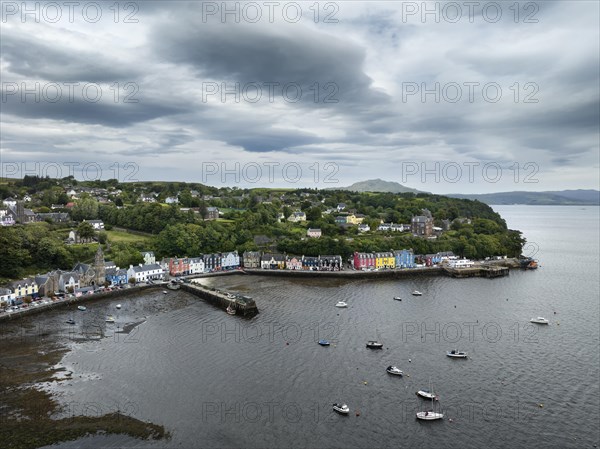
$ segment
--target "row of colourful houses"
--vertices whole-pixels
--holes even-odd
[[[413,268],[416,266],[413,251],[409,249],[405,249],[401,250],[394,250],[387,252],[365,253],[355,252],[352,259],[353,267],[357,270],[384,269],[405,268]]]
[[[180,276],[231,270],[241,267],[263,269],[326,271],[336,271],[343,270],[343,260],[340,255],[294,256],[278,253],[264,253],[256,251],[246,251],[241,258],[237,251],[222,253],[206,254],[198,257],[186,258],[169,258],[157,263],[153,252],[142,252],[144,263],[136,266],[130,265],[129,269],[121,269],[110,261],[105,261],[102,251],[99,247],[93,264],[77,263],[71,271],[58,270],[13,282],[8,288],[0,288],[0,302],[13,304],[27,297],[50,296],[59,292],[77,294],[106,285],[115,286],[134,282],[138,283],[164,279],[167,273],[171,276]],[[415,256],[410,248],[385,252],[365,253],[355,252],[351,260],[353,267],[357,270],[412,268],[419,264],[430,266],[444,261],[456,259],[452,252],[447,252]]]
[[[172,276],[180,276],[221,271],[235,270],[241,267],[241,259],[237,251],[222,253],[206,254],[196,257],[172,258],[163,259],[160,265]]]
[[[413,268],[418,265],[431,266],[447,261],[452,265],[457,258],[452,251],[421,255],[414,255],[412,250],[407,249],[401,250],[394,250],[387,252],[365,253],[355,252],[352,259],[354,268],[358,270],[383,269],[406,268]]]
[[[276,269],[322,271],[338,271],[343,269],[343,264],[342,257],[338,255],[302,256],[292,256],[284,254],[275,253],[245,252],[243,256],[243,264],[244,268]]]

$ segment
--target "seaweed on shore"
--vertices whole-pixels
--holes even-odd
[[[35,342],[35,336],[30,336],[14,344],[4,344],[2,348],[2,356],[0,364],[0,441],[5,449],[32,449],[65,441],[71,441],[93,434],[125,434],[136,438],[157,440],[170,437],[169,432],[162,426],[142,421],[117,411],[99,416],[71,416],[57,419],[51,417],[62,412],[61,407],[52,397],[50,393],[38,389],[35,385],[44,382],[55,380],[54,375],[61,369],[53,368],[60,360],[65,351],[59,346],[47,345],[41,352],[39,341]]]

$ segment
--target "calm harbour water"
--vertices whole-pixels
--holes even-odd
[[[599,445],[600,372],[599,349],[599,207],[494,206],[512,227],[523,231],[531,245],[525,250],[541,261],[536,271],[514,271],[503,279],[454,279],[443,277],[418,277],[386,281],[295,280],[241,275],[204,280],[207,285],[243,292],[255,298],[261,313],[251,320],[233,317],[183,292],[149,293],[153,300],[166,302],[165,311],[146,313],[143,303],[150,298],[122,299],[123,309],[114,314],[114,303],[106,303],[103,310],[87,310],[102,318],[110,308],[119,325],[146,320],[128,335],[110,333],[100,341],[73,342],[61,364],[73,371],[73,380],[53,388],[61,402],[77,412],[104,413],[117,408],[137,418],[164,425],[172,434],[172,440],[148,443],[123,436],[95,436],[53,446],[62,448],[97,447],[209,448],[218,447],[271,448],[476,447],[581,448]],[[440,397],[439,405],[451,421],[417,422],[414,413],[430,406],[414,394],[431,383]],[[338,416],[331,409],[332,402],[346,402],[352,410],[349,417]],[[469,352],[469,360],[454,360],[445,356],[446,351],[457,348]],[[381,352],[364,348],[368,339],[380,339],[385,345]],[[541,315],[551,320],[550,326],[531,326],[528,319]],[[401,378],[387,375],[385,367],[395,364],[407,374]],[[318,338],[329,338],[334,344],[327,348],[316,345]],[[349,302],[347,310],[333,307],[339,299]],[[62,322],[67,312],[58,312],[51,318]],[[415,288],[425,293],[421,298],[409,295]],[[391,299],[400,294],[402,302]]]

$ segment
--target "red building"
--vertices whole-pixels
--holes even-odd
[[[190,273],[190,267],[189,260],[186,258],[179,259],[175,258],[171,258],[169,261],[169,272],[171,276],[177,276],[186,275]]]
[[[354,262],[354,268],[358,270],[375,269],[376,265],[375,255],[371,253],[361,253],[355,252],[353,260]]]

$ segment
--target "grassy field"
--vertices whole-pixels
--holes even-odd
[[[118,243],[118,242],[133,243],[139,242],[142,243],[148,243],[152,237],[150,234],[132,233],[127,232],[118,230],[110,230],[105,232],[107,233],[109,242]]]

